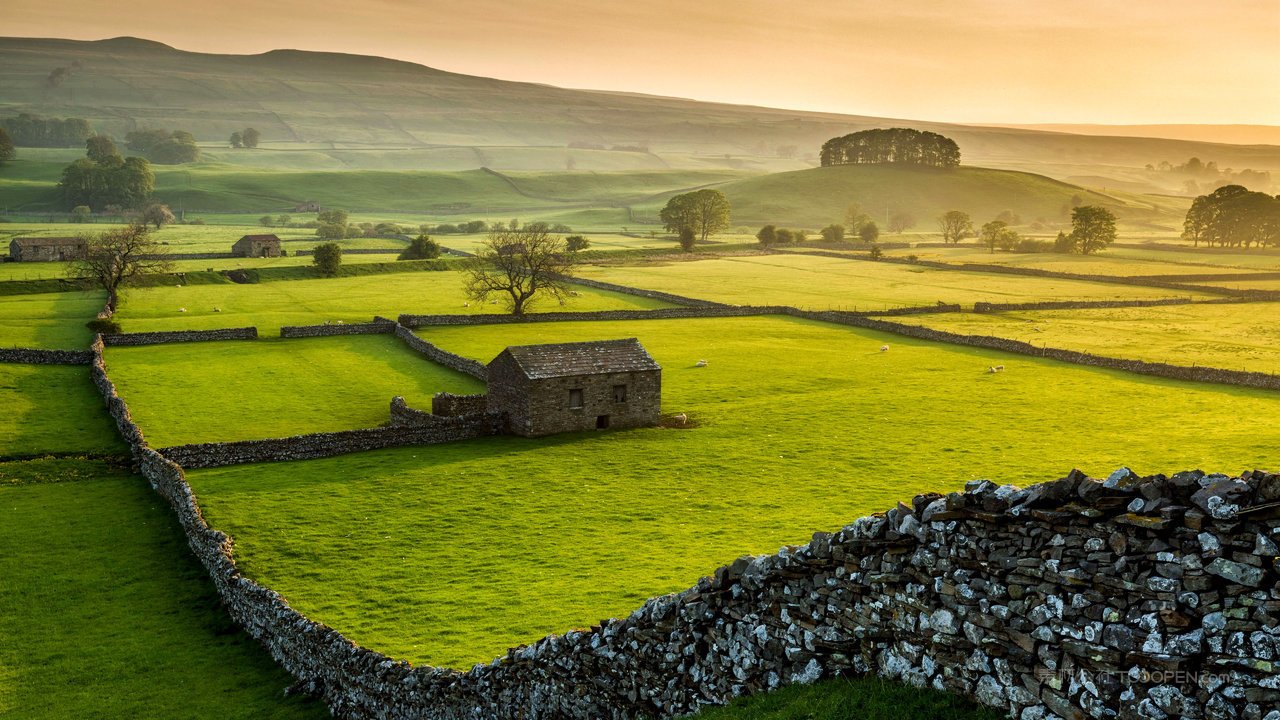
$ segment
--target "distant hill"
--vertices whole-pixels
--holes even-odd
[[[462,169],[484,165],[535,170],[566,170],[575,161],[565,150],[569,144],[602,148],[619,159],[587,158],[599,168],[716,167],[763,170],[796,168],[816,164],[812,159],[821,142],[836,135],[873,127],[908,126],[942,133],[958,141],[967,164],[1032,170],[1057,176],[1107,174],[1099,168],[1130,167],[1197,156],[1226,167],[1280,170],[1280,147],[1250,147],[1158,139],[1099,137],[731,105],[625,93],[573,90],[456,74],[411,63],[366,56],[281,50],[255,55],[222,55],[185,52],[154,42],[129,37],[90,42],[53,39],[0,38],[0,116],[24,112],[89,118],[98,129],[118,136],[139,127],[182,128],[206,142],[222,142],[232,131],[253,125],[269,147],[327,151],[369,148],[470,148],[476,155],[422,152],[414,169]],[[57,67],[70,70],[57,85],[48,82]],[[520,151],[518,163],[506,164],[507,153]]]
[[[1280,146],[1280,126],[1270,125],[1228,124],[1147,124],[1125,125],[1077,124],[995,124],[999,127],[1004,127],[1088,135],[1159,138],[1245,145],[1265,145]]]
[[[1030,173],[964,166],[951,170],[869,165],[849,165],[771,174],[733,181],[714,186],[726,194],[732,204],[734,225],[754,226],[770,223],[816,230],[830,223],[842,223],[847,206],[856,202],[884,228],[886,216],[903,211],[915,217],[921,230],[935,229],[937,217],[951,209],[967,211],[977,224],[990,220],[1006,209],[1015,212],[1026,225],[1038,221],[1054,226],[1068,223],[1072,203],[1109,206],[1131,226],[1166,221],[1173,217],[1169,210],[1100,193]],[[669,195],[664,195],[636,209],[655,214]]]

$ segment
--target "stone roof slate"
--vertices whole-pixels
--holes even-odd
[[[78,237],[14,237],[11,242],[18,243],[20,247],[31,247],[61,245],[84,245],[86,241]]]
[[[528,379],[535,379],[632,372],[659,371],[660,367],[635,338],[626,339],[522,346],[512,346],[505,349],[502,354],[509,355]]]

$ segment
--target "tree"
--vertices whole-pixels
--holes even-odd
[[[859,229],[859,236],[862,242],[867,243],[873,243],[877,241],[880,235],[879,227],[873,222],[868,222]]]
[[[1018,247],[1022,241],[1021,237],[1014,229],[1007,227],[1000,229],[995,238],[995,246],[1006,252],[1011,251]]]
[[[291,223],[292,219],[290,215],[286,214],[281,214],[275,219],[275,224],[280,227],[287,227]]]
[[[317,213],[317,221],[322,224],[333,224],[340,225],[344,227],[348,224],[349,215],[348,211],[341,209],[330,209],[321,211]]]
[[[890,233],[899,234],[916,225],[916,220],[914,216],[909,213],[903,212],[897,212],[888,221],[888,229]]]
[[[245,128],[241,133],[242,144],[246,148],[257,148],[259,144],[261,135],[256,129],[249,127],[251,128]]]
[[[259,218],[259,224],[265,227],[272,227],[276,225],[276,220],[274,216],[266,215]]]
[[[423,234],[411,240],[410,244],[398,257],[399,260],[412,260],[435,259],[439,257],[441,253],[441,246],[428,236]]]
[[[844,241],[845,231],[844,226],[837,224],[832,224],[822,229],[820,233],[824,241],[834,243]]]
[[[90,136],[86,141],[86,156],[95,163],[114,163],[123,162],[113,138],[107,135],[99,135]]]
[[[957,210],[950,210],[938,219],[944,242],[951,243],[957,243],[973,234],[973,226],[971,218],[967,213]]]
[[[170,131],[159,129],[145,129],[126,133],[126,147],[131,150],[140,152],[149,159],[159,164],[179,164],[193,162],[199,159],[200,151],[193,136],[189,133],[181,130]]]
[[[688,253],[692,252],[695,246],[697,238],[695,231],[690,227],[682,227],[679,231],[678,241],[681,248],[684,252]]]
[[[72,221],[78,223],[87,223],[91,218],[91,210],[88,206],[82,205],[73,207],[72,212]]]
[[[780,228],[776,230],[775,235],[777,244],[784,245],[788,245],[794,243],[796,240],[795,234],[792,230],[784,228]]]
[[[104,209],[108,206],[135,208],[142,206],[150,196],[154,188],[154,175],[146,158],[130,157],[121,160],[117,154],[99,164],[83,157],[64,168],[58,187],[68,208],[83,205],[98,209]]]
[[[585,250],[589,247],[590,243],[586,237],[579,235],[575,235],[565,238],[566,250],[571,253]]]
[[[1106,208],[1099,206],[1080,206],[1072,210],[1072,231],[1069,236],[1078,252],[1087,255],[1103,249],[1116,240],[1116,217]]]
[[[1053,251],[1056,253],[1070,254],[1074,252],[1074,243],[1070,237],[1064,231],[1059,231],[1053,245]]]
[[[764,247],[768,247],[778,243],[777,230],[775,225],[770,224],[764,226],[756,233],[756,237],[759,243]]]
[[[119,292],[122,287],[135,283],[143,277],[171,271],[173,265],[164,255],[164,248],[153,239],[150,228],[141,222],[124,227],[108,230],[102,233],[85,237],[86,246],[84,252],[70,264],[68,272],[70,278],[104,289],[108,296],[106,308],[113,313],[118,304]]]
[[[862,211],[859,205],[855,203],[848,206],[845,213],[845,222],[847,230],[852,234],[859,234],[864,226],[872,222],[871,217],[866,213]]]
[[[229,141],[231,148],[243,148],[243,137],[241,132],[236,131],[231,134]]]
[[[338,272],[342,262],[342,249],[337,243],[327,242],[314,247],[312,264],[322,275],[333,276]]]
[[[171,223],[176,219],[167,204],[153,203],[145,208],[141,216],[142,223],[154,225],[155,229],[159,230],[163,225]]]
[[[960,163],[960,151],[955,141],[935,133],[905,128],[889,128],[862,131],[831,139],[824,143],[820,151],[821,166],[868,163],[913,165],[942,168],[954,168]]]
[[[564,241],[542,225],[534,224],[521,227],[514,221],[507,226],[499,224],[490,229],[487,237],[473,257],[468,258],[463,268],[464,286],[467,296],[473,300],[484,301],[492,295],[502,295],[507,309],[514,315],[520,316],[543,295],[555,298],[563,304],[570,296],[569,283],[576,261],[574,254],[566,252]]]
[[[987,223],[982,226],[979,236],[982,243],[993,253],[1000,241],[1002,232],[1007,228],[1007,222],[998,219]]]
[[[0,164],[12,160],[16,158],[16,150],[9,134],[3,127],[0,127]]]
[[[881,246],[877,244],[873,244],[870,249],[869,256],[871,260],[880,260],[883,256],[883,250]]]
[[[660,213],[660,218],[668,231],[678,233],[686,227],[692,230],[701,242],[705,242],[709,236],[729,228],[731,223],[730,217],[731,207],[729,201],[722,192],[712,189],[705,189],[673,196]]]

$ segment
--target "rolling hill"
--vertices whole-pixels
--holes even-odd
[[[381,151],[382,161],[399,168],[455,170],[485,166],[529,170],[565,170],[572,164],[565,150],[569,144],[596,146],[617,159],[617,170],[662,167],[754,166],[758,170],[796,169],[811,164],[819,143],[833,136],[871,127],[906,125],[949,135],[960,144],[967,164],[1031,170],[1056,176],[1106,174],[1106,168],[1181,160],[1194,155],[1226,167],[1280,170],[1280,147],[1228,145],[1165,139],[1102,137],[720,104],[624,93],[575,90],[457,74],[410,63],[374,57],[282,50],[255,55],[221,55],[184,52],[156,42],[126,38],[90,42],[52,39],[0,38],[0,116],[21,112],[89,118],[99,130],[118,135],[139,127],[183,128],[207,142],[222,142],[232,131],[251,125],[260,130],[267,146],[317,153],[375,148],[455,149],[406,157]],[[70,74],[56,87],[47,81],[54,68],[69,68]],[[505,164],[509,152],[521,154],[516,166]],[[648,148],[649,152],[614,150],[615,146]],[[312,160],[344,162],[341,154]],[[788,146],[797,148],[797,159],[789,158]]]

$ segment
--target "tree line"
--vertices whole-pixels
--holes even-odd
[[[943,168],[954,168],[960,164],[960,151],[955,141],[936,133],[906,128],[888,128],[862,131],[830,139],[823,144],[820,152],[821,166],[852,164],[899,164]]]
[[[23,113],[17,116],[0,120],[0,125],[7,133],[14,145],[25,147],[76,147],[81,145],[94,133],[88,121],[82,118],[47,118],[32,114]]]
[[[1196,197],[1185,217],[1183,238],[1192,241],[1195,247],[1202,242],[1209,246],[1249,248],[1253,243],[1260,247],[1280,245],[1280,196],[1272,196],[1262,192],[1251,191],[1241,185],[1227,185],[1208,194]]]
[[[57,187],[67,208],[87,207],[97,211],[140,207],[147,201],[154,189],[155,177],[147,158],[134,156],[123,157],[110,136],[96,135],[86,139],[86,157],[74,161],[64,169]]]

